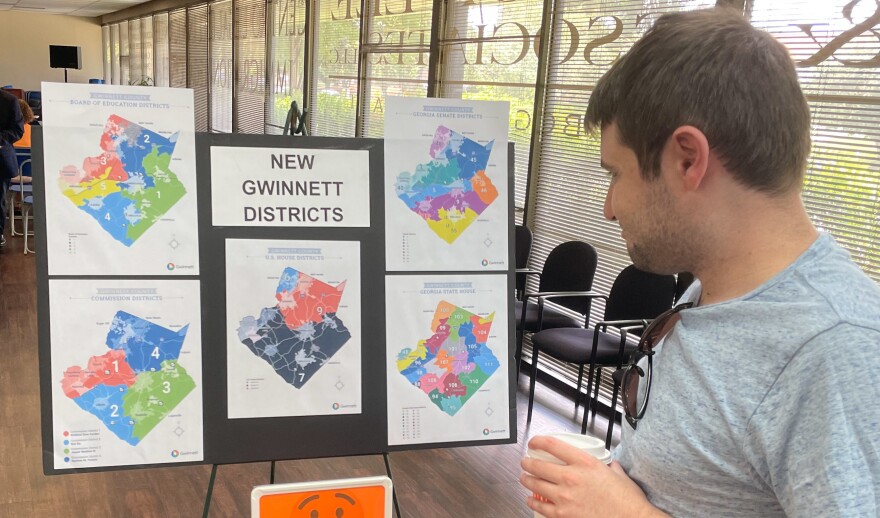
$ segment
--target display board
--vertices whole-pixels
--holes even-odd
[[[386,179],[382,140],[198,133],[195,137],[195,187],[187,190],[197,204],[197,224],[187,235],[198,236],[197,265],[184,273],[168,267],[164,273],[118,269],[50,272],[50,254],[37,254],[38,313],[44,472],[50,474],[206,463],[218,464],[372,454],[411,449],[511,443],[516,440],[515,377],[513,369],[513,277],[511,269],[390,272],[386,266]],[[46,228],[59,204],[57,170],[44,171],[42,131],[34,133],[34,171],[37,241],[40,252],[66,228]],[[503,234],[491,237],[507,249],[506,264],[513,264],[513,208],[510,196],[505,199],[508,217]],[[127,244],[104,238],[100,254],[108,264]],[[492,182],[507,188],[514,176],[509,168]],[[505,164],[512,164],[512,146],[506,148]],[[142,237],[162,230],[159,222]]]

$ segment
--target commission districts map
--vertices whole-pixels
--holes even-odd
[[[426,340],[420,340],[415,350],[406,347],[398,354],[397,369],[410,383],[424,392],[436,406],[451,416],[457,413],[499,367],[499,362],[486,344],[495,313],[491,313],[486,319],[445,301],[441,301],[437,306],[431,326],[434,334]]]
[[[61,381],[63,392],[81,408],[95,416],[120,439],[134,446],[146,437],[195,387],[195,382],[178,362],[188,325],[178,331],[174,331],[120,310],[114,317],[105,341],[110,351],[103,355],[90,358],[85,368],[73,366],[66,369]]]
[[[100,142],[102,153],[96,156],[85,158],[81,168],[71,165],[65,166],[60,173],[59,184],[63,194],[81,210],[92,216],[114,239],[127,246],[131,245],[186,194],[186,189],[169,167],[176,143],[177,133],[168,138],[115,115],[111,115],[107,120]]]
[[[414,173],[404,172],[397,176],[395,186],[398,197],[415,213],[419,215],[436,234],[448,243],[453,243],[472,222],[478,218],[498,196],[498,191],[485,173],[494,141],[484,146],[444,126],[438,126],[429,151],[430,161],[417,165]]]
[[[259,317],[248,316],[241,321],[237,336],[253,353],[264,360],[288,383],[299,389],[351,338],[351,333],[336,315],[345,285],[345,281],[334,287],[287,266],[283,272],[276,291],[277,306],[263,309]]]

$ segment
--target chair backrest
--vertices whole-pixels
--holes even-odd
[[[32,176],[31,165],[31,148],[15,148],[18,170],[18,175],[28,177]]]
[[[529,228],[523,225],[516,225],[515,230],[515,268],[527,268],[529,259],[531,253],[533,237],[532,233]],[[516,279],[515,288],[518,295],[524,291],[527,278],[526,274],[516,274]]]
[[[598,258],[597,252],[593,246],[585,242],[579,241],[569,241],[556,246],[550,253],[544,263],[542,270],[539,287],[539,291],[543,292],[560,291],[586,291],[592,289]],[[584,315],[589,314],[591,303],[590,299],[565,297],[552,300],[554,302]]]
[[[672,307],[676,285],[676,278],[672,275],[661,275],[650,273],[637,269],[633,264],[625,268],[617,277],[611,289],[604,316],[606,321],[636,319],[652,319]]]

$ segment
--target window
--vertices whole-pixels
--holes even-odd
[[[619,272],[631,262],[616,224],[604,220],[603,207],[608,184],[607,174],[600,166],[598,137],[585,135],[584,116],[592,88],[613,62],[633,45],[662,13],[713,6],[715,0],[609,1],[585,3],[578,0],[560,0],[552,24],[548,78],[540,130],[541,147],[538,152],[538,171],[533,230],[534,238],[531,260],[540,266],[554,247],[565,241],[582,240],[592,244],[598,252],[599,260],[593,287],[595,291],[607,294]],[[542,369],[553,372],[574,386],[577,374],[574,368],[549,358],[541,358]],[[592,307],[591,321],[602,320],[605,305],[598,299]],[[606,376],[602,390],[610,401],[609,380]],[[537,291],[536,281],[531,278],[529,290]]]
[[[499,0],[476,3],[469,0],[447,0],[445,32],[440,41],[441,61],[441,97],[486,100],[501,99],[510,101],[510,141],[515,143],[515,183],[513,193],[515,207],[522,209],[525,205],[526,189],[532,130],[540,41],[539,32],[543,17],[543,1],[503,1]]]
[[[757,0],[751,13],[753,25],[768,31],[787,46],[798,66],[799,78],[807,96],[812,118],[812,151],[807,170],[803,198],[814,224],[821,230],[831,233],[870,277],[880,283],[880,111],[880,44],[875,27],[880,21],[880,8],[875,2],[854,2],[847,0],[776,2]]]
[[[306,11],[306,0],[276,0],[270,4],[270,17],[269,92],[266,110],[266,133],[281,134],[292,102],[296,101],[301,111],[304,106],[304,71],[306,27],[305,23]]]
[[[358,89],[358,82],[357,78],[360,22],[360,2],[356,0],[341,0],[319,3],[318,21],[316,31],[317,47],[315,53],[315,70],[310,100],[307,106],[310,108],[309,123],[310,134],[320,136],[354,137]]]
[[[366,22],[365,37],[360,56],[364,77],[362,87],[360,136],[381,138],[384,134],[385,96],[427,97],[428,75],[428,61],[432,20],[432,0],[386,0],[367,4],[371,9],[364,18]]]

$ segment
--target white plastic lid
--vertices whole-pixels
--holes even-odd
[[[604,441],[591,436],[571,433],[554,433],[545,435],[552,437],[575,447],[591,455],[607,465],[611,463],[612,459],[611,453],[605,448]],[[564,463],[555,457],[545,451],[527,448],[527,457],[563,465]]]

